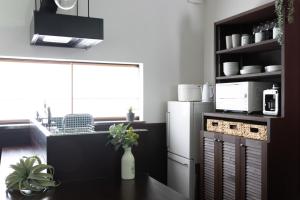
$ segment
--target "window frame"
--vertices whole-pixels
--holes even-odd
[[[70,99],[71,105],[71,115],[73,112],[73,103],[74,99],[73,92],[73,66],[74,64],[78,65],[82,64],[83,65],[93,65],[91,66],[100,65],[109,65],[111,66],[116,65],[116,67],[130,67],[128,66],[139,68],[139,80],[140,84],[139,88],[140,92],[139,109],[140,115],[135,116],[135,120],[139,121],[143,121],[144,109],[144,104],[143,106],[144,98],[144,94],[143,90],[144,86],[144,80],[143,63],[119,62],[108,62],[85,60],[79,60],[57,59],[34,58],[18,57],[1,57],[0,55],[0,62],[9,62],[32,63],[55,64],[66,64],[70,65],[71,69],[71,101]],[[3,119],[5,120],[0,120],[0,125],[7,124],[14,124],[29,123],[31,119],[9,119],[7,120]],[[127,117],[121,116],[117,116],[115,117],[94,117],[95,122],[99,121],[125,121]]]

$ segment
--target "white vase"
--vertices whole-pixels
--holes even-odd
[[[124,153],[121,160],[121,175],[122,179],[127,180],[134,179],[135,177],[135,160],[131,150],[131,147],[123,147],[124,151]]]

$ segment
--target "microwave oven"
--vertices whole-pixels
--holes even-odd
[[[272,87],[272,83],[264,82],[259,82],[250,81],[246,82],[222,83],[216,84],[216,110],[230,111],[245,112],[249,113],[256,112],[262,112],[263,108],[263,92],[264,90]]]

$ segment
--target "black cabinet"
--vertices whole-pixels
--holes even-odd
[[[201,149],[200,172],[200,195],[202,200],[245,200],[258,199],[256,200],[266,199],[267,192],[265,187],[266,183],[266,152],[267,145],[265,142],[246,139],[239,137],[204,131],[201,134]]]

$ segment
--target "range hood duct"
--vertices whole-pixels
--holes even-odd
[[[55,0],[42,0],[40,4],[40,12],[45,12],[55,14],[57,12],[57,8],[58,8],[54,1]]]
[[[57,7],[54,0],[43,0],[41,3],[40,11],[34,11],[30,30],[31,34],[30,43],[33,45],[62,47],[77,48],[87,49],[100,43],[103,39],[103,19],[87,17],[67,15],[57,14],[56,15]]]

